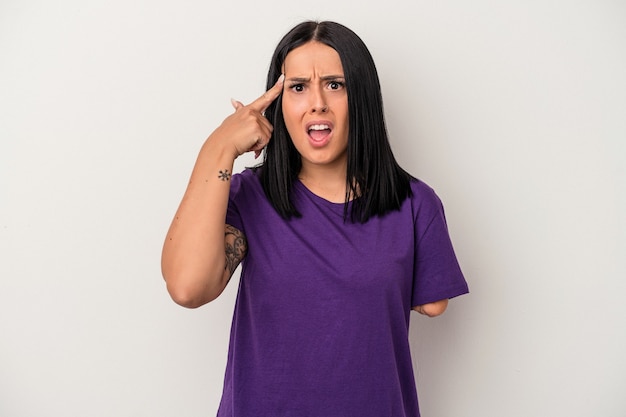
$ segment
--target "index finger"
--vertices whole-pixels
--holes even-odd
[[[284,74],[281,74],[276,83],[268,90],[261,96],[250,104],[249,106],[254,109],[262,113],[267,109],[270,105],[281,93],[283,89],[284,79],[285,78]]]

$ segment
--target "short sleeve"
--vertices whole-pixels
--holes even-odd
[[[419,198],[415,220],[415,256],[413,284],[412,306],[415,306],[455,297],[469,292],[468,286],[456,257],[447,227],[443,205],[433,190],[429,189],[425,192],[423,191],[413,198]]]
[[[241,174],[234,174],[231,178],[230,190],[225,223],[230,225],[236,228],[245,234],[243,223],[238,207],[241,205],[243,197],[242,185],[243,183]]]

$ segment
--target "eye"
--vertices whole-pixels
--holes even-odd
[[[336,90],[341,89],[344,85],[344,83],[339,81],[331,81],[328,83],[328,87],[332,90]]]
[[[290,90],[291,89],[296,92],[300,92],[304,91],[304,85],[302,84],[294,84],[290,86]]]

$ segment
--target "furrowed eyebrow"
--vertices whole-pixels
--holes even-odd
[[[310,82],[311,78],[301,77],[292,77],[287,79],[287,81],[291,82],[300,83],[305,83]],[[323,81],[329,81],[341,79],[345,79],[343,75],[327,75],[320,78]]]
[[[304,83],[309,82],[310,80],[310,78],[306,78],[294,77],[293,78],[289,78],[287,81],[291,82]]]
[[[344,76],[342,75],[327,75],[329,76],[325,76],[321,77],[321,80],[325,81],[329,81],[341,79],[344,79]]]

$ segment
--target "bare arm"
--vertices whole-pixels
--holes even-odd
[[[230,116],[211,134],[202,147],[193,170],[190,181],[167,234],[163,248],[161,263],[163,276],[166,282],[168,291],[175,302],[185,307],[194,308],[210,302],[222,293],[232,274],[245,255],[247,248],[245,236],[237,229],[225,224],[231,176],[235,159],[244,152],[261,150],[269,141],[273,128],[262,112],[278,97],[282,89],[282,77],[272,88],[248,106],[234,102],[236,111]]]
[[[210,137],[204,145],[192,174],[190,182],[170,227],[163,247],[162,258],[162,272],[166,282],[168,291],[175,302],[183,306],[191,308],[198,307],[215,299],[224,289],[231,274],[226,275],[227,265],[225,254],[228,234],[225,234],[225,219],[230,185],[223,173],[232,171],[234,157],[215,146]]]
[[[435,317],[440,315],[444,313],[447,307],[449,299],[445,299],[441,300],[431,303],[429,303],[413,307],[413,311],[414,310],[421,314],[425,315],[429,317]]]

